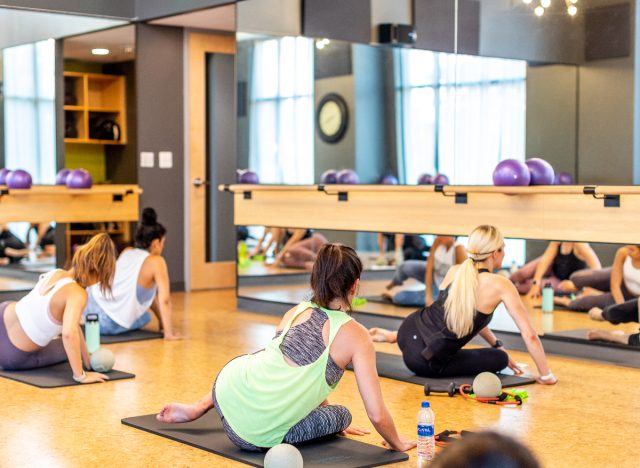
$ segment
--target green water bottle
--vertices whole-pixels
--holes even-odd
[[[87,314],[85,324],[85,337],[87,348],[89,353],[93,353],[99,349],[100,345],[100,328],[98,316],[97,314]]]
[[[239,241],[237,247],[237,253],[238,265],[241,267],[246,267],[249,263],[248,252],[248,248],[245,242],[243,241]]]
[[[546,283],[542,290],[542,312],[553,312],[554,308],[554,291],[550,283]]]

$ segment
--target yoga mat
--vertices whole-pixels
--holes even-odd
[[[589,340],[586,338],[586,334],[589,329],[577,329],[573,330],[558,331],[544,334],[544,338],[550,338],[568,342],[588,344],[596,345],[600,346],[617,347],[625,349],[640,351],[640,347],[632,346],[619,343],[597,340]]]
[[[133,341],[137,341],[161,338],[163,338],[163,333],[159,332],[144,330],[135,330],[117,335],[101,335],[100,340],[101,344],[109,344]]]
[[[436,378],[419,377],[406,367],[401,356],[387,353],[376,353],[377,363],[377,369],[380,376],[396,380],[422,385],[429,383],[433,389],[445,388],[452,381],[456,383],[456,388],[463,384],[471,384],[476,376],[467,376]],[[535,383],[534,378],[504,374],[497,374],[501,381],[503,388],[510,387],[515,387]],[[351,364],[347,369],[352,370]]]
[[[158,422],[155,414],[141,416],[122,419],[122,424],[182,443],[237,461],[253,466],[262,467],[265,453],[243,451],[234,445],[228,438],[223,429],[220,419],[213,410],[198,419],[188,423],[170,424]],[[407,460],[408,454],[387,450],[380,446],[376,446],[339,436],[333,436],[312,442],[302,444],[298,446],[303,458],[305,468],[321,467],[326,468],[344,468],[371,467],[380,466]]]
[[[9,379],[41,388],[54,388],[81,385],[73,380],[71,368],[67,361],[54,365],[35,369],[15,371],[0,370],[0,376]],[[133,378],[136,376],[130,373],[113,370],[106,373],[110,380],[119,380]]]
[[[364,296],[364,298],[371,302],[384,304],[391,305],[398,307],[416,309],[424,307],[420,305],[408,305],[396,304],[380,295],[374,295],[372,296]]]

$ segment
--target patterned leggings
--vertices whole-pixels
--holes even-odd
[[[338,405],[329,405],[327,406],[321,406],[313,410],[309,414],[290,429],[284,437],[282,443],[296,444],[335,434],[345,430],[351,423],[352,417],[349,411],[346,407]],[[213,390],[213,399],[215,408],[222,421],[225,432],[231,441],[241,449],[249,451],[264,451],[264,449],[256,446],[240,438],[232,429],[227,422],[218,405],[215,392],[215,384]]]

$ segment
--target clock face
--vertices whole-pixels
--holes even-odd
[[[343,137],[347,130],[348,116],[347,104],[341,96],[335,93],[331,93],[323,97],[318,106],[316,116],[317,127],[320,138],[327,143],[336,143]]]

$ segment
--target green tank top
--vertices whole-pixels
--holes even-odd
[[[237,435],[247,442],[259,447],[271,447],[280,443],[290,428],[301,420],[322,403],[338,384],[331,386],[327,384],[325,374],[331,345],[340,328],[351,319],[346,313],[322,308],[311,302],[303,302],[298,307],[281,334],[270,342],[264,350],[254,354],[240,356],[227,364],[219,373],[216,383],[216,398],[219,408],[230,426]],[[298,367],[288,364],[280,349],[281,344],[296,317],[307,309],[317,307],[324,311],[329,319],[329,337],[328,344],[320,357],[313,363]]]

